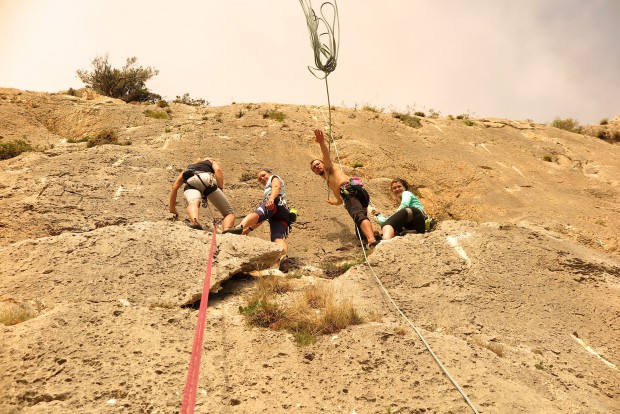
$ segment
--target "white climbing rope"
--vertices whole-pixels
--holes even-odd
[[[441,362],[425,339],[422,334],[412,321],[407,317],[393,299],[373,269],[368,260],[359,229],[356,226],[356,232],[358,236],[364,257],[367,265],[382,291],[394,308],[407,323],[416,333],[442,371],[448,378],[459,392],[475,414],[479,414],[476,408],[468,397],[466,393]]]
[[[320,79],[326,78],[329,74],[335,70],[337,63],[339,40],[339,31],[338,8],[335,0],[333,4],[329,2],[323,2],[320,8],[321,18],[317,16],[312,8],[310,0],[299,0],[306,18],[306,22],[310,35],[311,46],[314,52],[315,68],[308,67],[309,71],[316,77]],[[331,7],[333,16],[330,25],[326,18],[323,9],[327,7]],[[322,76],[317,74],[318,71],[324,72]],[[319,29],[326,30],[319,35]],[[323,43],[322,39],[327,39]]]

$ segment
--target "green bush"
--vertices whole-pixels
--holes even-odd
[[[432,108],[430,109],[429,110],[429,117],[432,118],[437,118],[440,116],[441,112]]]
[[[426,114],[424,112],[420,111],[416,111],[414,114],[415,116],[422,117],[426,117]]]
[[[551,124],[552,127],[554,127],[572,132],[579,133],[581,132],[582,128],[579,124],[577,120],[570,118],[562,119],[557,116]]]
[[[95,146],[104,145],[130,145],[130,142],[126,141],[124,142],[120,142],[116,134],[113,130],[103,130],[94,137],[89,137],[87,141],[87,149]]]
[[[408,114],[398,113],[394,113],[393,116],[394,118],[398,119],[406,125],[414,128],[418,128],[422,127],[422,125],[420,121],[420,118]]]
[[[468,126],[473,126],[474,124],[474,122],[468,119],[464,119],[466,120],[463,120],[463,123]]]
[[[81,69],[77,70],[77,75],[86,86],[90,87],[98,93],[107,96],[120,99],[126,102],[140,101],[141,102],[155,102],[161,99],[160,95],[151,92],[145,87],[146,82],[159,73],[159,71],[151,67],[136,66],[137,58],[133,57],[128,58],[125,65],[120,69],[111,67],[107,53],[104,57],[95,57],[92,62],[93,68],[92,72]]]
[[[243,182],[247,182],[252,180],[256,177],[256,173],[248,171],[246,171],[242,173],[240,179],[239,177],[239,181]]]
[[[182,95],[184,96],[176,96],[175,100],[173,102],[187,105],[192,106],[209,106],[210,102],[204,99],[198,98],[191,98],[189,93],[186,93]]]
[[[604,140],[610,143],[620,142],[620,131],[616,130],[617,131],[605,130],[599,130],[596,136],[600,139]]]
[[[604,118],[600,120],[600,125],[608,125],[608,118]]]
[[[84,137],[79,139],[73,138],[69,138],[67,139],[67,143],[78,143],[87,142],[89,139],[89,137]]]
[[[157,102],[157,106],[161,108],[164,108],[169,106],[168,102],[164,100],[160,100]]]
[[[145,116],[157,119],[162,119],[166,120],[170,119],[170,117],[167,112],[161,111],[155,111],[148,109],[144,111]]]
[[[383,112],[383,108],[378,108],[372,105],[367,104],[362,107],[362,110],[371,112],[376,113],[381,113]]]
[[[29,142],[22,140],[11,140],[13,141],[0,142],[0,160],[4,160],[12,158],[17,156],[25,152],[33,151],[34,149]]]
[[[275,121],[283,122],[285,118],[285,114],[283,112],[274,110],[269,110],[271,111],[268,111],[263,114],[263,118],[266,119],[277,120]]]

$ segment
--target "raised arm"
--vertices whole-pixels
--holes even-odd
[[[315,136],[315,141],[319,144],[322,154],[324,167],[328,172],[332,170],[333,166],[329,153],[327,146],[325,143],[325,139],[324,135],[322,131],[317,129],[318,130],[314,130]]]
[[[182,186],[183,182],[183,175],[181,172],[178,177],[172,186],[169,198],[169,212],[174,214],[178,214],[176,208],[176,201],[178,189]]]
[[[220,163],[216,161],[212,161],[212,167],[214,171],[214,174],[216,178],[218,188],[223,189],[224,180],[223,177],[223,170]]]

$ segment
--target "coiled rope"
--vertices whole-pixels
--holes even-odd
[[[324,2],[320,8],[321,17],[319,19],[312,8],[310,0],[299,0],[304,12],[308,29],[310,34],[311,46],[314,52],[315,68],[308,67],[310,72],[319,79],[327,78],[328,75],[335,70],[337,63],[339,39],[339,28],[338,11],[336,3]],[[331,7],[333,15],[331,25],[328,23],[323,10],[327,6]],[[318,33],[319,27],[324,28],[326,31],[320,34]],[[318,71],[324,72],[323,76],[318,75]],[[322,43],[322,38],[327,38],[327,41]]]

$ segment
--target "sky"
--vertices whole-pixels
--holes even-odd
[[[332,105],[349,107],[369,105],[389,111],[439,111],[443,116],[465,114],[475,117],[496,117],[548,123],[555,118],[574,118],[582,124],[598,124],[601,119],[620,116],[620,0],[338,0],[340,30],[337,69],[327,77]],[[84,86],[75,73],[77,69],[90,69],[93,58],[107,54],[113,67],[122,67],[128,57],[137,56],[139,65],[157,68],[160,73],[147,83],[147,88],[169,100],[186,93],[217,106],[234,102],[327,105],[325,82],[314,78],[307,68],[315,64],[308,29],[299,0],[178,0],[174,2],[154,0],[0,0],[0,86],[32,91],[53,92]],[[322,2],[315,0],[311,4],[318,15]]]

